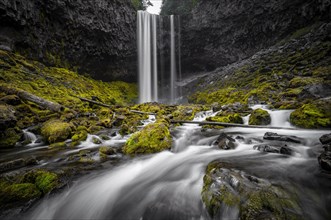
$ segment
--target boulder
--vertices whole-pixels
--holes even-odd
[[[267,180],[251,175],[247,173],[230,167],[230,165],[219,161],[214,161],[208,165],[204,179],[204,183],[201,195],[207,210],[213,219],[223,219],[225,214],[232,213],[231,219],[302,219],[302,210],[298,204],[297,197],[290,188],[285,189],[279,186],[274,185]]]
[[[228,150],[235,149],[236,147],[235,139],[234,139],[226,134],[222,132],[218,137],[213,143],[212,145],[218,146],[218,148],[224,150]]]
[[[254,145],[253,148],[254,149],[261,151],[261,152],[276,153],[290,155],[292,154],[292,149],[290,148],[286,145],[278,145],[264,144],[260,144],[258,145]]]
[[[269,114],[266,110],[260,109],[255,109],[251,114],[249,118],[249,125],[269,125],[271,122],[271,118]]]
[[[127,141],[123,149],[123,153],[130,155],[147,154],[160,152],[164,150],[170,149],[172,144],[172,140],[169,129],[169,125],[165,120],[161,120],[154,123],[149,124],[140,131],[133,134]]]
[[[272,140],[281,141],[297,143],[302,143],[303,140],[295,136],[284,135],[280,135],[276,133],[270,132],[266,132],[264,135],[263,139],[268,140]]]
[[[64,141],[69,138],[72,132],[72,125],[68,123],[60,121],[61,120],[52,120],[45,122],[41,129],[41,133],[50,144]]]
[[[320,165],[322,169],[329,171],[331,171],[331,152],[329,151],[325,152],[323,152],[318,158],[319,165]]]
[[[304,128],[331,128],[331,101],[329,100],[319,100],[311,103],[305,104],[291,113],[290,117],[290,121],[293,125]]]
[[[326,134],[320,137],[320,139],[319,139],[322,144],[327,144],[331,143],[331,132],[330,134]]]

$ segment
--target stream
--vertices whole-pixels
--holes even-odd
[[[316,157],[324,150],[318,140],[320,136],[331,132],[327,130],[296,130],[284,129],[280,130],[241,128],[227,128],[222,130],[232,137],[236,138],[237,148],[233,150],[221,150],[211,145],[222,131],[219,130],[202,130],[200,126],[192,124],[185,124],[175,128],[172,132],[174,141],[172,150],[152,155],[142,156],[126,161],[109,170],[96,171],[75,181],[71,187],[57,194],[53,194],[46,197],[33,206],[22,218],[29,219],[138,219],[210,219],[201,199],[201,192],[206,166],[212,161],[218,159],[233,164],[236,168],[274,183],[284,186],[294,186],[297,190],[298,197],[306,219],[329,219],[331,215],[331,193],[330,189],[331,177],[320,170]],[[304,144],[288,143],[295,153],[290,156],[273,153],[265,153],[252,149],[263,137],[265,133],[269,131],[285,135],[294,135],[304,140]],[[291,128],[288,118],[291,111],[276,111],[268,110],[271,115],[272,121],[271,125]],[[213,114],[211,111],[198,114],[194,120],[200,121]],[[80,146],[84,148],[94,147],[89,139]],[[111,141],[123,143],[127,138],[114,137]],[[225,220],[234,216],[224,216]],[[241,140],[238,136],[243,137],[246,141]]]

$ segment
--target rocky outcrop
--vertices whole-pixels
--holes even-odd
[[[0,2],[0,48],[5,50],[16,51],[29,56],[31,58],[40,60],[51,65],[77,67],[80,72],[87,73],[98,79],[110,80],[114,79],[131,80],[135,80],[135,50],[136,46],[135,35],[135,10],[130,0],[114,0],[110,1],[104,0],[83,1],[53,0],[48,1],[36,0],[31,1],[19,0],[13,1],[5,0]]]
[[[319,20],[330,20],[330,1],[320,0],[296,0],[292,1],[282,0],[273,0],[261,1],[257,0],[247,1],[210,0],[208,1],[199,1],[198,5],[193,9],[191,15],[182,17],[183,28],[182,35],[182,54],[183,68],[184,72],[201,71],[209,71],[221,66],[246,58],[266,47],[273,45],[288,35],[301,28],[309,25]]]

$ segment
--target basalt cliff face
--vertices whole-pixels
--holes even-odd
[[[109,80],[117,79],[126,80],[134,80],[136,75],[135,71],[136,65],[135,61],[136,53],[135,29],[136,13],[130,0],[51,0],[47,1],[39,0],[32,0],[28,1],[22,0],[0,0],[0,48],[5,50],[16,51],[33,59],[37,59],[47,64],[62,66],[68,64],[72,67],[78,67],[79,72],[87,73],[98,79]]]
[[[330,8],[331,2],[328,0],[295,0],[291,1],[285,0],[252,0],[248,1],[236,0],[209,0],[205,1],[200,1],[192,11],[191,15],[182,16],[182,62],[183,71],[187,73],[202,71],[208,71],[251,56],[262,49],[273,45],[290,34],[303,27],[322,21],[330,20]]]

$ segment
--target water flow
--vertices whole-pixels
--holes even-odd
[[[178,35],[178,40],[176,40],[176,27],[175,18],[172,14],[170,17],[170,40],[169,44],[170,58],[168,78],[163,76],[159,77],[159,73],[158,69],[161,69],[161,74],[164,70],[164,55],[162,51],[159,52],[158,48],[164,48],[163,24],[163,22],[169,19],[162,19],[158,15],[150,14],[144,11],[138,11],[137,18],[137,38],[138,60],[139,84],[139,103],[152,102],[158,102],[160,99],[160,91],[162,91],[162,86],[168,90],[171,89],[162,98],[165,103],[175,103],[178,94],[176,85],[177,77],[177,73],[181,74],[180,67],[181,69],[180,61],[180,32]],[[168,88],[165,82],[165,78],[169,80]],[[160,60],[158,60],[158,52],[160,55]],[[178,17],[178,25],[181,23]],[[178,55],[178,61],[176,61],[177,57],[176,55]],[[179,69],[177,71],[177,64]],[[177,50],[178,54],[176,54]]]
[[[142,11],[138,11],[137,18],[137,36],[138,58],[139,82],[139,102],[142,103],[146,102],[157,101],[158,97],[157,80],[157,57],[156,50],[157,46],[156,41],[156,15],[150,14],[147,12]]]
[[[262,139],[264,133],[271,130],[265,129],[231,128],[221,130],[234,138],[239,135],[244,137],[246,141],[238,139],[236,149],[226,151],[217,149],[211,145],[221,131],[215,132],[202,131],[198,125],[184,125],[176,128],[174,132],[174,145],[172,151],[166,151],[156,154],[136,158],[108,171],[91,175],[83,178],[78,181],[70,188],[60,194],[47,197],[37,205],[33,211],[23,217],[30,219],[162,219],[210,219],[201,200],[201,192],[203,185],[203,178],[207,164],[215,159],[219,159],[249,173],[286,187],[290,185],[290,189],[296,187],[305,216],[309,219],[321,219],[327,215],[327,211],[330,207],[331,199],[328,195],[329,189],[330,181],[320,176],[316,156],[304,153],[303,149],[313,151],[320,136],[331,131],[305,130],[272,130],[280,134],[295,135],[306,140],[304,144],[288,144],[297,154],[289,156],[262,153],[253,149],[254,144],[251,140]],[[238,219],[239,209],[228,213],[225,209],[221,217],[225,219]],[[214,114],[210,112],[206,112],[198,115],[194,120],[200,121]]]
[[[176,95],[176,84],[175,86],[176,78],[176,58],[175,53],[176,55],[175,42],[175,30],[174,15],[171,15],[170,18],[171,37],[171,70],[170,85],[171,95],[170,99],[170,103],[175,103]]]

